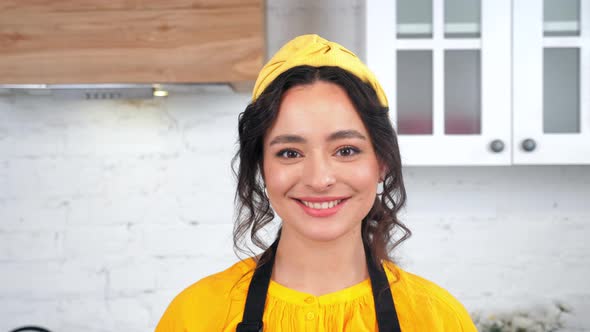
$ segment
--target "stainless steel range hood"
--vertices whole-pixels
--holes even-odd
[[[56,98],[86,100],[103,100],[126,99],[150,99],[156,97],[164,97],[170,95],[180,95],[195,94],[217,92],[229,92],[234,90],[227,84],[178,84],[173,84],[0,84],[0,96],[20,95],[39,96],[51,96]]]

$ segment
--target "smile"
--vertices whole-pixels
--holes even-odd
[[[317,209],[325,209],[332,208],[342,202],[342,200],[336,200],[327,202],[323,202],[319,203],[320,202],[314,202],[302,201],[304,200],[300,201],[305,205],[310,208]]]
[[[345,204],[348,198],[342,197],[331,197],[329,198],[310,198],[294,199],[303,210],[307,214],[313,217],[328,217],[337,213]]]

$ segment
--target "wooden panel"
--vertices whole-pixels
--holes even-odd
[[[2,0],[0,3],[0,11],[4,12],[10,11],[14,13],[21,13],[27,11],[48,13],[46,12],[73,12],[88,11],[111,10],[123,10],[172,9],[233,8],[241,6],[245,4],[261,3],[257,1],[221,0],[216,1],[212,0],[143,0],[111,0],[107,1],[87,0]]]
[[[218,82],[235,82],[255,80],[264,56],[263,0],[234,1],[226,0],[192,1],[184,0],[161,1],[157,0],[79,1],[3,0],[0,4],[0,83],[24,84],[91,83]]]

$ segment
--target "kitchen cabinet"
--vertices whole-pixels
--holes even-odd
[[[513,146],[514,152],[514,164],[590,164],[590,0],[584,0],[515,0],[513,10],[515,21],[513,39],[514,66],[513,70],[514,98],[513,112],[514,130]],[[535,149],[529,152],[525,149],[527,140],[534,143]]]
[[[407,165],[500,165],[523,164],[590,164],[590,0],[403,0],[391,1],[371,0],[366,3],[366,21],[367,63],[381,81],[390,100],[391,118],[398,132],[403,162]]]
[[[56,84],[111,83],[236,83],[254,81],[264,59],[264,9],[263,0],[174,0],[168,1],[146,0],[79,1],[21,0],[2,0],[0,4],[0,84]]]

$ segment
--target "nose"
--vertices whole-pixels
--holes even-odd
[[[328,156],[312,155],[305,159],[302,180],[305,186],[317,192],[323,192],[331,188],[335,182],[335,175],[333,167]]]

